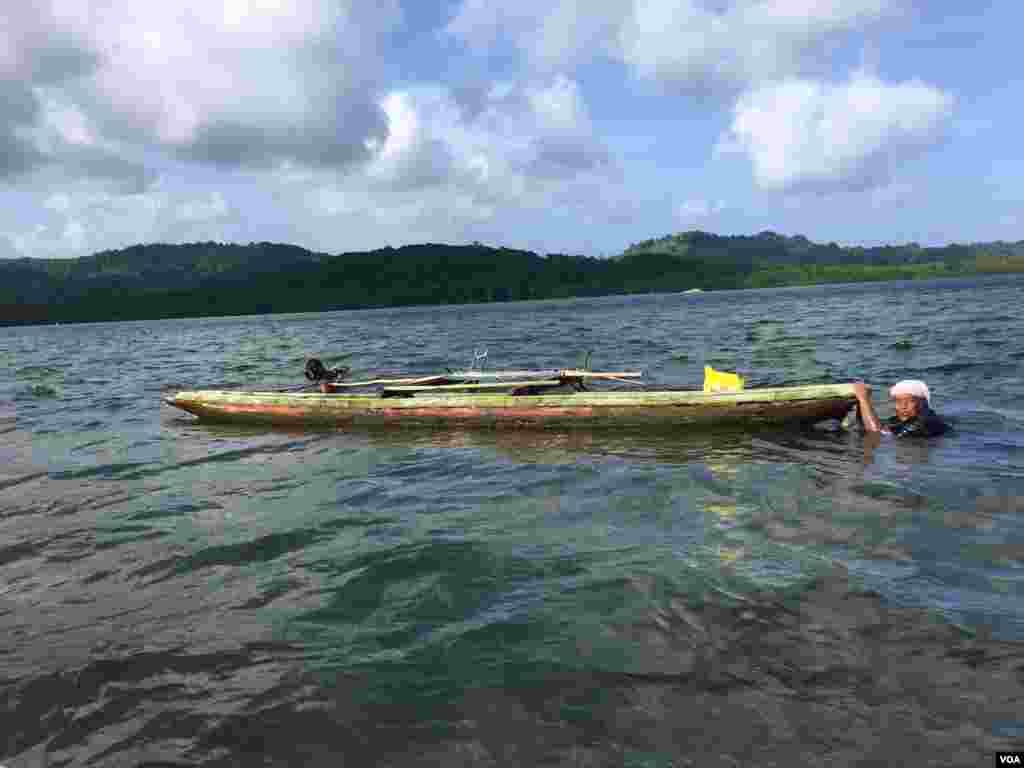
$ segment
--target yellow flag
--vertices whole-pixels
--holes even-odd
[[[745,381],[744,378],[734,373],[718,371],[709,366],[705,365],[704,370],[705,374],[703,391],[706,393],[725,392],[737,392],[743,390]]]

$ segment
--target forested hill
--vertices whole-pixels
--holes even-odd
[[[916,243],[869,247],[814,243],[802,235],[789,237],[770,231],[751,236],[722,236],[699,231],[689,231],[631,245],[618,259],[623,260],[660,255],[684,258],[729,262],[748,272],[785,265],[850,266],[907,266],[938,263],[969,266],[974,265],[977,259],[990,261],[992,266],[1012,264],[1015,270],[1024,265],[1024,241],[954,244],[938,247],[923,247]]]
[[[721,236],[699,231],[691,231],[633,244],[621,255],[611,260],[628,269],[637,268],[649,273],[661,270],[671,274],[679,265],[693,263],[706,265],[707,282],[713,287],[749,288],[859,281],[930,278],[985,273],[1024,272],[1024,241],[954,244],[938,247],[923,247],[916,243],[870,247],[815,243],[800,235],[789,237],[769,231],[751,236]]]
[[[335,255],[308,251],[296,246],[266,243],[244,245],[213,243],[140,245],[75,259],[0,259],[0,324],[113,320],[310,311],[397,305],[456,303],[685,290],[693,288],[712,289],[949,276],[991,272],[1024,271],[1024,241],[924,248],[915,244],[869,248],[816,244],[801,236],[787,237],[770,232],[752,236],[722,236],[694,231],[635,244],[618,257],[606,259],[560,254],[541,255],[526,251],[475,245],[427,244]]]

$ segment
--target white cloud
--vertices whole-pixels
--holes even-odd
[[[751,156],[759,185],[785,189],[805,185],[875,185],[885,182],[894,160],[920,150],[939,135],[952,108],[952,97],[933,87],[916,81],[889,85],[860,72],[844,84],[832,84],[837,50],[854,39],[865,57],[875,52],[869,32],[912,11],[906,0],[597,0],[585,4],[575,0],[465,0],[446,31],[475,48],[502,40],[518,48],[537,68],[571,67],[586,57],[619,60],[638,76],[677,90],[691,91],[736,104],[731,133],[718,146],[737,149]],[[676,211],[691,220],[699,211]]]
[[[94,249],[155,240],[178,241],[192,237],[226,237],[244,231],[226,198],[207,195],[209,182],[224,170],[296,172],[321,169],[340,174],[362,170],[388,136],[388,118],[380,104],[388,33],[402,20],[398,0],[363,3],[353,0],[180,0],[170,3],[140,4],[131,0],[32,0],[4,5],[0,18],[0,181],[13,183],[20,215],[8,212],[3,223],[18,251],[31,256],[74,256]],[[154,182],[161,176],[175,179],[175,189]],[[265,217],[257,215],[254,232],[263,231]],[[50,194],[75,192],[73,201]],[[218,185],[233,181],[220,175]]]
[[[558,76],[548,87],[531,89],[525,93],[534,114],[542,125],[552,130],[574,132],[588,127],[589,119],[577,83],[563,76]]]
[[[890,212],[911,205],[914,200],[923,197],[918,189],[910,182],[894,181],[871,190],[868,196],[868,202],[871,208],[878,211]]]
[[[0,81],[23,84],[22,92],[9,94],[21,107],[0,115],[0,173],[20,173],[46,162],[61,163],[70,145],[114,145],[175,152],[184,159],[222,166],[272,167],[289,160],[314,166],[350,167],[367,159],[366,139],[385,137],[385,119],[377,103],[386,33],[401,19],[397,0],[363,3],[352,0],[178,0],[168,3],[139,3],[132,0],[38,0],[27,5],[10,4],[0,14]],[[34,143],[19,138],[26,127],[36,134]]]
[[[720,213],[725,209],[725,203],[721,200],[691,199],[685,201],[678,206],[675,212],[675,216],[678,222],[683,223],[690,223],[703,220]]]
[[[211,192],[205,195],[192,199],[186,200],[177,204],[176,217],[179,221],[190,222],[206,222],[221,219],[228,214],[228,206],[222,194],[218,192]]]
[[[297,119],[319,110],[318,97],[325,78],[315,76],[316,56],[309,55],[312,49],[328,58],[338,55],[341,68],[331,73],[332,89],[358,81],[359,75],[344,66],[346,56],[337,47],[346,40],[345,29],[354,14],[348,6],[323,0],[286,3],[254,0],[219,3],[199,0],[141,5],[130,0],[115,0],[98,7],[88,26],[90,41],[104,61],[94,80],[98,91],[119,115],[129,115],[152,130],[161,141],[172,144],[194,142],[203,126],[221,118],[246,123]]]
[[[828,66],[833,47],[849,33],[901,12],[905,0],[590,0],[465,0],[446,31],[473,48],[485,50],[502,39],[526,53],[535,65],[549,69],[566,68],[581,60],[602,56],[621,61],[639,76],[680,87],[731,91],[778,78],[821,73]]]
[[[520,242],[528,236],[525,231],[561,212],[578,217],[582,226],[587,215],[599,219],[618,216],[616,209],[625,207],[618,168],[593,131],[584,101],[575,82],[562,76],[521,84],[497,83],[465,100],[459,94],[438,86],[411,88],[392,92],[382,100],[389,121],[389,139],[373,146],[374,157],[364,174],[306,176],[280,181],[294,191],[281,197],[293,201],[292,216],[314,220],[303,229],[321,231],[325,239],[315,247],[337,250],[408,242],[485,240],[491,242],[516,221],[525,222]]]
[[[693,0],[635,0],[632,12],[619,33],[620,56],[641,75],[668,82],[706,87],[738,87],[797,74],[820,71],[830,39],[878,19],[891,4],[881,0],[745,0],[722,4],[718,9]]]
[[[70,77],[85,74],[94,69],[97,63],[95,55],[78,33],[89,21],[88,6],[83,2],[71,2],[67,0],[30,0],[19,3],[5,3],[0,14],[0,80],[20,81],[41,84],[59,83]]]
[[[478,51],[488,51],[501,41],[527,52],[533,62],[542,68],[554,71],[564,68],[578,59],[591,57],[606,50],[616,37],[618,26],[623,23],[629,11],[630,0],[507,0],[465,0],[446,29],[447,33]]]
[[[20,257],[22,254],[17,250],[13,241],[9,236],[0,234],[0,259],[15,258]]]
[[[386,138],[370,137],[364,146],[370,160],[348,173],[296,163],[235,173],[227,193],[211,192],[205,182],[168,175],[148,186],[122,189],[113,181],[80,181],[46,197],[44,220],[28,225],[10,220],[9,229],[19,233],[16,247],[28,256],[69,256],[141,242],[179,242],[195,239],[225,239],[232,232],[260,232],[259,238],[288,240],[331,252],[421,241],[468,241],[507,242],[510,227],[521,245],[556,217],[585,227],[617,219],[632,212],[634,203],[622,188],[621,172],[593,130],[584,98],[574,80],[557,75],[534,82],[491,84],[467,102],[462,94],[441,86],[421,86],[392,91],[381,98],[380,108],[387,120]],[[273,232],[265,221],[248,230],[234,206],[247,190],[258,190],[274,202]]]
[[[514,182],[519,177],[567,178],[600,170],[610,160],[595,136],[577,83],[561,75],[540,83],[513,84],[501,83],[491,86],[472,109],[467,109],[449,90],[439,87],[423,87],[392,92],[383,101],[382,106],[388,117],[388,139],[382,143],[370,145],[377,153],[368,168],[368,176],[393,188],[454,183],[488,189]]]
[[[69,189],[46,196],[40,206],[42,217],[31,226],[17,230],[6,222],[12,244],[20,254],[35,257],[73,257],[109,248],[116,248],[144,242],[185,242],[199,240],[224,240],[224,229],[238,223],[238,215],[220,193],[172,188],[161,179],[144,192],[126,194],[118,190],[111,191],[109,184],[90,181],[76,182]]]
[[[61,98],[61,94],[46,92],[51,89],[37,89],[36,93],[43,108],[43,113],[40,126],[40,134],[37,141],[49,153],[56,151],[56,145],[63,144],[93,146],[98,143],[98,138],[89,118],[78,106]]]
[[[718,147],[723,151],[742,151],[752,160],[755,179],[760,186],[772,189],[873,187],[886,183],[897,161],[915,155],[939,138],[953,111],[953,96],[919,81],[888,84],[860,72],[844,83],[836,84],[797,79],[771,84],[744,94],[735,106],[731,128]]]

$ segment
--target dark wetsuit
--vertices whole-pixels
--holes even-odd
[[[886,429],[895,437],[930,437],[940,435],[947,431],[947,426],[940,416],[925,405],[920,413],[911,420],[904,422],[895,417],[890,418],[885,425]]]

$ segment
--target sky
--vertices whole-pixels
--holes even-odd
[[[0,7],[0,257],[66,258],[148,242],[284,242],[333,253],[425,242],[469,243],[594,256],[613,256],[635,242],[693,229],[728,235],[774,231],[842,245],[920,242],[924,245],[1024,239],[1024,160],[1019,137],[1024,116],[1024,66],[1020,64],[1024,5],[1017,0],[277,0],[20,0]]]

